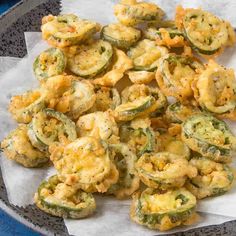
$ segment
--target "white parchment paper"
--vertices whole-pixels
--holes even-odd
[[[193,7],[197,8],[200,7],[213,13],[226,20],[230,21],[233,26],[236,27],[236,16],[235,18],[236,1],[234,0],[174,0],[144,0],[148,2],[152,2],[157,4],[164,10],[168,18],[173,18],[175,14],[175,9],[177,5],[182,5],[185,7]],[[62,13],[75,13],[83,18],[90,19],[97,21],[103,24],[111,23],[116,21],[116,20],[113,14],[113,8],[114,4],[119,2],[119,0],[62,0],[62,9],[61,7]]]
[[[11,116],[7,110],[10,99],[12,95],[20,94],[39,85],[33,75],[32,68],[33,58],[37,56],[39,52],[47,48],[48,46],[45,42],[39,41],[38,45],[34,39],[34,46],[31,50],[30,56],[20,60],[17,64],[15,59],[11,60],[7,59],[5,63],[9,67],[11,63],[11,69],[4,73],[0,73],[0,141],[13,129],[18,125],[14,122]],[[33,169],[25,168],[5,158],[1,152],[0,160],[1,168],[4,181],[7,190],[9,202],[15,205],[21,206],[25,206],[33,203],[33,196],[40,182],[44,179],[47,174],[47,168],[38,168]]]
[[[12,57],[0,57],[0,75],[6,72],[12,68],[12,66],[17,64],[20,60],[20,58]]]
[[[129,215],[129,209],[130,205],[129,201],[121,201],[107,197],[102,197],[98,196],[100,197],[96,197],[97,209],[95,214],[91,217],[85,219],[79,220],[64,220],[64,221],[69,233],[76,236],[84,235],[89,236],[96,236],[101,235],[108,236],[112,235],[113,236],[144,236],[163,235],[167,233],[158,232],[136,224],[130,220]],[[180,232],[199,227],[210,225],[215,225],[223,223],[229,221],[236,219],[235,218],[210,214],[202,213],[198,223],[194,225],[177,228],[167,232],[170,233]]]
[[[37,86],[38,84],[32,73],[32,64],[35,57],[49,46],[41,40],[41,33],[26,32],[25,36],[28,53],[28,56],[20,61],[14,58],[6,59],[0,58],[0,62],[4,67],[5,74],[0,72],[0,140],[8,134],[16,125],[7,111],[7,106],[12,95],[19,94],[26,90]],[[97,208],[96,214],[88,219],[78,220],[65,220],[66,226],[70,234],[77,235],[102,235],[106,236],[111,235],[120,235],[129,236],[134,235],[141,236],[157,235],[156,230],[155,232],[133,223],[129,218],[129,201],[120,201],[110,197],[106,197],[96,196]],[[39,169],[28,169],[18,165],[2,156],[1,155],[0,161],[3,177],[7,190],[10,203],[20,206],[25,206],[33,203],[32,197],[38,186],[41,181],[52,174],[55,170],[51,168]],[[201,213],[201,219],[196,225],[178,228],[172,232],[177,232],[203,226],[220,224],[231,220],[236,219],[236,187],[231,191],[223,196],[201,201],[198,207],[198,211],[207,213]],[[115,21],[112,8],[116,0],[62,0],[62,13],[77,13],[80,17],[95,20],[103,24],[106,24]],[[173,17],[175,6],[180,3],[189,7],[196,7],[200,6],[207,10],[211,11],[225,19],[230,20],[233,25],[236,26],[236,20],[234,13],[236,2],[232,0],[223,1],[217,0],[212,5],[212,0],[194,0],[190,1],[186,0],[179,1],[175,0],[153,0],[157,3],[166,11],[168,16]],[[236,70],[236,47],[228,50],[217,60],[226,66],[232,67]],[[230,125],[232,129],[236,131],[236,124],[231,122]],[[7,71],[11,67],[14,69]]]

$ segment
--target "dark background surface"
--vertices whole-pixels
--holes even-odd
[[[0,236],[39,236],[39,234],[32,230],[15,220],[7,214],[4,211],[0,210]]]
[[[0,14],[1,14],[3,13],[15,4],[21,0],[0,0]]]

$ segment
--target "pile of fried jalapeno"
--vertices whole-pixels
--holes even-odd
[[[0,143],[6,157],[27,168],[38,168],[53,165],[57,173],[41,183],[34,197],[35,203],[41,210],[55,216],[78,219],[92,215],[96,208],[94,193],[113,195],[119,199],[132,198],[130,216],[133,221],[148,228],[164,231],[178,226],[195,222],[197,201],[203,198],[217,196],[225,193],[231,189],[234,179],[234,173],[230,166],[236,146],[236,138],[222,119],[236,120],[236,83],[234,71],[216,63],[214,59],[223,52],[226,47],[235,45],[235,35],[231,24],[202,9],[196,9],[177,7],[175,20],[168,20],[163,10],[155,4],[133,0],[123,0],[113,7],[117,22],[102,26],[95,22],[70,14],[43,17],[41,29],[43,38],[51,47],[39,54],[33,64],[33,72],[39,83],[38,88],[12,97],[9,106],[9,112],[19,125]]]

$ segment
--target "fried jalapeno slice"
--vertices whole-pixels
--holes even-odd
[[[191,192],[198,198],[196,199],[201,199],[212,196],[216,196],[221,195],[225,193],[231,189],[234,178],[234,174],[233,172],[228,165],[214,162],[214,161],[208,159],[203,157],[198,157],[200,158],[192,158],[190,161],[191,165],[195,166],[196,167],[198,171],[198,175],[197,176],[193,178],[188,180],[185,186]]]
[[[145,184],[149,187],[164,190],[175,187],[182,187],[188,177],[191,178],[195,177],[197,175],[197,171],[195,167],[191,166],[186,159],[180,156],[167,152],[160,152],[158,153],[146,153],[140,157],[136,164],[136,169],[141,180]]]
[[[60,75],[58,76],[50,77],[41,86],[44,93],[47,106],[65,114],[72,119],[76,119],[82,114],[91,108],[94,104],[96,100],[96,95],[94,91],[94,87],[91,82],[86,80],[82,80],[78,77],[70,75]]]
[[[147,28],[144,32],[144,37],[148,38],[146,39],[155,40],[153,41],[160,39],[162,39],[162,33],[161,29],[163,29],[167,31],[168,32],[171,39],[175,38],[177,36],[183,36],[183,33],[177,29],[177,27],[162,28],[158,28],[151,27]]]
[[[75,186],[87,192],[106,192],[109,187],[117,182],[119,175],[118,171],[115,166],[110,159],[110,154],[108,148],[103,145],[99,140],[93,137],[81,137],[70,143],[64,146],[60,146],[53,151],[50,158],[59,174],[61,179],[68,185]]]
[[[38,89],[34,90],[28,91],[21,95],[16,95],[11,98],[9,106],[9,111],[12,115],[15,120],[20,123],[29,123],[32,119],[33,115],[40,111],[41,110],[45,107],[45,99],[42,91]]]
[[[145,153],[148,153],[156,151],[157,147],[157,145],[154,132],[152,128],[151,127],[151,123],[149,119],[147,118],[136,118],[129,123],[121,125],[120,130],[120,138],[122,142],[125,142],[136,151],[137,156],[139,157]]]
[[[174,123],[178,123],[180,124],[183,122],[190,116],[197,113],[200,113],[200,109],[197,107],[193,106],[189,104],[188,105],[184,105],[179,102],[176,102],[169,105],[166,110],[166,116],[169,121]]]
[[[143,116],[147,116],[149,114],[153,112],[157,109],[158,105],[156,102],[155,98],[152,96],[144,96],[146,97],[142,97],[138,98],[132,102],[130,102],[124,103],[120,105],[114,110],[114,114],[116,121],[129,121],[137,117]]]
[[[199,76],[196,80],[194,84],[194,94],[195,98],[199,104],[203,109],[216,114],[222,114],[234,110],[236,106],[236,83],[233,69],[227,69],[211,60],[210,61],[206,68]]]
[[[41,82],[41,86],[43,93],[44,94],[47,107],[52,108],[54,109],[56,105],[63,95],[65,93],[69,90],[70,90],[72,86],[72,82],[80,79],[80,78],[75,76],[69,75],[58,75],[49,78],[42,83]]]
[[[33,117],[32,121],[29,126],[28,133],[29,138],[33,146],[34,146],[40,150],[44,151],[48,151],[48,146],[64,138],[65,138],[69,141],[74,141],[77,137],[75,123],[68,118],[67,116],[60,112],[56,111],[52,109],[44,109]]]
[[[181,139],[180,135],[173,135],[167,130],[163,129],[162,132],[158,132],[156,139],[158,144],[159,150],[159,151],[172,153],[188,160],[190,159],[191,152],[189,148]]]
[[[95,211],[96,207],[95,200],[91,193],[87,193],[79,189],[74,188],[60,181],[60,180],[56,174],[55,176],[51,176],[48,180],[43,181],[40,185],[37,192],[34,197],[35,202],[38,208],[47,213],[59,217],[77,219],[84,218],[90,215]]]
[[[103,86],[95,86],[94,91],[96,95],[96,99],[94,104],[88,112],[105,111],[106,111],[109,109],[114,110],[117,106],[121,104],[121,100],[120,95],[117,89]]]
[[[220,19],[214,15],[201,9],[194,9],[188,8],[190,9],[183,9],[180,22],[180,27],[184,34],[186,38],[189,42],[192,48],[199,53],[207,55],[211,55],[217,53],[224,45],[225,47],[229,40],[229,34],[226,22]]]
[[[165,231],[180,225],[189,219],[194,215],[196,206],[196,197],[184,188],[182,188],[175,190],[169,190],[166,192],[160,192],[157,190],[148,188],[141,193],[138,193],[134,195],[131,207],[130,214],[131,219],[138,224],[146,226],[152,229],[157,229],[161,231]]]
[[[35,76],[39,81],[43,81],[50,77],[62,74],[65,71],[67,60],[64,54],[60,49],[56,48],[50,48],[40,53],[40,54],[35,60],[33,64],[33,69]]]
[[[203,65],[195,58],[186,56],[173,54],[169,54],[169,55],[162,59],[159,66],[156,74],[156,78],[158,85],[162,91],[166,96],[172,96],[182,101],[187,101],[185,100],[193,97],[193,93],[191,85],[195,77],[199,74],[201,69],[203,69]]]
[[[121,50],[114,48],[114,55],[113,62],[111,66],[107,72],[103,75],[99,76],[93,80],[93,83],[96,85],[113,87],[117,84],[116,83],[124,77],[126,71],[131,70],[129,69],[133,68],[133,63],[131,59]]]
[[[119,199],[127,197],[133,194],[139,187],[139,179],[136,175],[135,167],[135,163],[137,159],[137,157],[134,152],[130,149],[128,145],[124,143],[120,143],[118,144],[114,144],[110,145],[110,149],[115,153],[114,160],[114,162],[119,172],[119,179],[117,183],[112,185],[111,186],[108,190],[109,195],[110,194],[114,194]]]
[[[155,80],[155,72],[143,71],[136,71],[130,70],[132,71],[128,71],[127,73],[132,83],[137,84],[149,84],[154,78]]]
[[[167,102],[166,98],[158,88],[154,88],[150,86],[142,85],[140,85],[136,84],[138,85],[133,85],[129,87],[122,91],[122,104],[115,109],[115,114],[116,120],[121,121],[129,121],[137,117],[143,116],[147,116],[148,114],[152,113],[155,115],[163,112],[164,111],[166,106],[167,106]]]
[[[167,99],[163,93],[156,87],[149,86],[136,84],[137,85],[132,85],[124,89],[121,94],[122,102],[123,103],[132,102],[141,97],[150,96],[152,96],[155,100],[155,104],[156,108],[154,112],[156,114],[161,114],[166,109],[167,105]]]
[[[101,37],[105,40],[109,42],[114,46],[118,48],[125,49],[127,49],[133,45],[138,41],[141,36],[141,32],[139,30],[132,27],[129,27],[118,23],[114,23],[103,27],[102,31],[101,32]]]
[[[156,5],[152,3],[142,2],[138,2],[135,0],[122,0],[119,4],[115,5],[114,12],[115,15],[120,23],[124,25],[130,26],[138,24],[144,22],[150,23],[154,23],[160,21],[164,15],[164,12]]]
[[[90,21],[81,19],[75,15],[71,14],[66,14],[64,15],[55,16],[51,15],[45,16],[42,20],[42,27],[41,25],[42,36],[49,44],[55,47],[63,48],[83,42],[90,38],[91,36],[100,30],[100,25],[95,22]]]
[[[113,51],[112,47],[110,43],[102,40],[99,40],[94,42],[87,44],[76,46],[75,47],[71,49],[69,53],[67,53],[68,59],[68,69],[74,73],[75,74],[84,78],[90,78],[94,77],[106,69],[109,65],[112,59]]]
[[[77,129],[79,136],[90,136],[103,140],[108,143],[115,143],[119,142],[119,135],[118,137],[119,131],[117,125],[114,118],[111,114],[111,113],[107,111],[108,112],[96,112],[84,115],[79,118],[76,124]]]
[[[148,39],[153,40],[157,43],[157,45],[169,47],[167,48],[177,48],[186,46],[186,42],[184,38],[184,36],[182,32],[178,30],[176,26],[172,26],[174,27],[162,28],[158,28],[158,29],[153,27],[147,28],[144,32],[144,37]]]
[[[94,104],[96,100],[96,95],[94,91],[94,86],[89,81],[83,80],[77,81],[79,80],[73,80],[71,83],[71,87],[62,94],[58,100],[57,98],[57,103],[55,107],[56,110],[66,114],[68,116],[72,119],[74,120],[76,119],[85,112],[91,108]]]
[[[233,150],[235,150],[235,136],[233,135],[224,121],[221,121],[212,116],[208,114],[200,113],[202,114],[197,114],[190,117],[182,124],[182,138],[185,143],[189,146],[189,148],[214,161],[219,162],[226,163],[231,162]]]
[[[134,66],[134,70],[139,71],[147,71],[152,72],[156,70],[159,64],[160,60],[163,56],[167,55],[168,51],[165,47],[157,46],[155,42],[147,39],[145,39],[137,43],[134,47],[130,48],[127,54],[133,61]]]
[[[31,142],[27,134],[28,129],[27,125],[23,124],[18,126],[15,130],[11,131],[9,135],[1,142],[1,148],[6,156],[8,158],[15,161],[20,164],[26,167],[39,167],[49,161],[49,159],[45,152],[42,152],[34,147],[33,147]]]

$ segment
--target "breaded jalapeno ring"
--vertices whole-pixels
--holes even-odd
[[[147,96],[152,96],[153,98],[154,96],[156,109],[155,108],[154,114],[160,114],[164,111],[167,106],[167,99],[163,93],[156,87],[144,85],[135,84],[127,87],[121,92],[122,103],[132,102],[139,98]]]
[[[199,199],[205,198],[206,197],[222,195],[231,189],[233,180],[234,180],[234,174],[232,170],[229,166],[225,164],[217,163],[213,161],[203,157],[198,157],[200,158],[192,158],[190,161],[191,164],[196,167],[198,171],[198,175],[197,176],[193,178],[188,180],[185,186],[191,192]]]
[[[175,187],[182,187],[188,177],[191,178],[196,176],[197,172],[196,168],[190,165],[186,159],[180,156],[171,153],[165,152],[161,152],[152,154],[146,153],[140,157],[136,164],[136,169],[140,178],[148,187],[162,189],[164,190]]]
[[[185,9],[182,20],[182,29],[186,38],[190,43],[192,48],[196,51],[202,54],[211,55],[219,51],[222,47],[226,45],[229,39],[229,35],[226,22],[220,19],[214,15],[201,9]]]
[[[132,102],[130,102],[124,103],[116,107],[115,111],[114,109],[115,115],[115,119],[118,121],[128,121],[140,116],[147,115],[153,112],[157,109],[158,105],[156,102],[155,98],[152,96],[148,96],[144,97],[141,97]]]
[[[119,179],[117,183],[112,185],[111,186],[108,190],[109,195],[110,194],[114,194],[117,198],[123,198],[129,196],[139,188],[139,177],[137,177],[135,169],[135,163],[137,159],[137,157],[134,152],[130,149],[128,145],[124,143],[120,143],[118,144],[114,144],[110,145],[111,150],[115,152],[115,154],[114,161],[116,165],[119,172]]]
[[[161,231],[165,231],[180,225],[189,219],[195,213],[196,203],[196,199],[194,195],[190,192],[183,188],[175,190],[170,190],[166,192],[160,192],[157,190],[148,188],[141,193],[134,194],[133,201],[131,206],[130,215],[131,219],[137,223],[149,227],[147,228],[156,229]]]
[[[91,78],[95,76],[105,70],[109,65],[112,59],[113,51],[112,47],[110,43],[102,40],[98,40],[98,41],[92,43],[76,46],[76,49],[74,53],[68,54],[68,69],[77,75],[86,78]]]
[[[32,121],[29,126],[28,133],[29,138],[33,146],[34,146],[40,150],[45,151],[47,150],[49,145],[53,144],[55,142],[60,141],[60,137],[64,137],[68,139],[70,141],[74,141],[77,137],[75,123],[62,113],[54,110],[52,109],[44,109],[33,117]]]
[[[106,142],[111,143],[115,143],[119,141],[119,136],[118,138],[119,131],[117,125],[113,116],[108,111],[106,112],[96,112],[84,115],[79,118],[76,124],[78,133],[79,133],[79,136],[92,136],[98,139],[104,140]]]
[[[167,130],[163,129],[157,136],[158,137],[156,137],[159,148],[159,151],[164,151],[172,153],[188,160],[190,159],[191,152],[189,147],[182,141],[180,135],[171,135]]]
[[[49,161],[49,159],[46,153],[39,150],[34,147],[31,142],[27,134],[28,129],[27,125],[21,124],[23,125],[20,125],[7,136],[1,143],[1,149],[2,147],[4,153],[9,159],[13,160],[22,165],[26,167],[39,167],[43,165],[45,163]]]
[[[105,144],[101,142],[97,139],[93,137],[81,137],[67,145],[56,148],[51,155],[50,159],[51,159],[56,169],[66,184],[76,186],[82,189],[87,192],[106,192],[110,185],[116,183],[119,177],[117,169],[111,161],[110,157],[110,153],[108,149]]]
[[[67,60],[64,54],[60,49],[56,48],[50,48],[40,53],[40,54],[35,60],[33,64],[33,70],[36,77],[39,81],[42,81],[50,77],[62,74],[64,71],[66,67]]]
[[[203,114],[197,114],[190,117],[182,124],[182,138],[185,143],[193,150],[199,153],[205,157],[209,158],[217,162],[227,163],[232,161],[232,153],[235,148],[235,143],[236,139],[235,138],[224,121],[221,121],[208,114],[201,113]]]
[[[114,110],[117,106],[121,104],[121,100],[120,95],[117,89],[103,86],[97,86],[99,85],[95,86],[94,90],[96,94],[96,99],[94,104],[90,110],[89,111],[89,112],[104,111],[110,109]]]
[[[101,35],[103,39],[109,42],[114,46],[123,49],[127,49],[133,45],[138,41],[141,36],[141,32],[137,29],[130,27],[118,23],[114,23],[103,27],[102,32],[101,30]]]
[[[28,91],[20,95],[16,95],[12,97],[9,106],[9,111],[12,115],[15,120],[20,123],[29,123],[32,119],[33,115],[40,111],[41,110],[45,107],[45,98],[43,94],[42,90],[37,89],[35,90]]]
[[[182,101],[186,102],[186,99],[193,98],[193,92],[191,86],[194,79],[200,72],[200,70],[204,68],[202,64],[195,58],[190,57],[181,55],[169,54],[168,56],[164,57],[161,61],[156,74],[156,78],[158,85],[163,93],[167,96],[172,96]]]
[[[149,119],[148,118],[144,119],[145,118],[137,118],[128,123],[126,123],[120,126],[120,138],[122,142],[126,142],[129,145],[135,150],[138,157],[139,157],[145,153],[148,153],[156,151],[156,147],[157,147],[155,135],[153,130],[150,125],[151,123]]]
[[[84,80],[73,80],[69,89],[63,93],[61,97],[57,100],[57,105],[56,103],[55,109],[61,112],[66,114],[69,117],[74,120],[76,119],[85,112],[91,108],[94,104],[96,100],[96,95],[94,91],[94,87],[91,83],[90,81]]]
[[[206,68],[199,76],[194,83],[194,94],[195,98],[199,104],[203,109],[213,113],[220,114],[234,110],[236,106],[236,83],[233,69],[226,69],[225,67],[221,66],[214,62],[215,61],[210,60],[210,61]]]
[[[100,30],[100,25],[95,22],[90,21],[81,19],[75,15],[71,14],[64,14],[66,15],[52,16],[53,15],[45,16],[42,20],[42,25],[41,27],[43,39],[45,39],[51,46],[62,48],[77,44],[85,41],[98,31]]]
[[[156,4],[144,2],[138,2],[135,0],[122,0],[120,4],[115,5],[114,12],[119,22],[125,25],[130,26],[135,25],[142,22],[153,23],[160,21],[164,15],[164,13]]]
[[[36,194],[34,198],[36,205],[43,211],[52,215],[61,217],[66,218],[70,218],[75,219],[84,218],[92,214],[96,210],[96,205],[95,200],[91,193],[87,193],[79,189],[74,188],[60,181],[57,175],[56,175],[49,178],[48,180],[44,180],[40,185]]]
[[[185,121],[188,117],[196,113],[200,113],[201,112],[199,108],[197,107],[195,107],[189,104],[188,105],[184,105],[179,102],[176,102],[169,105],[166,110],[166,116],[169,121],[175,123],[180,123],[180,124]]]
[[[147,71],[152,72],[156,70],[159,64],[160,59],[168,53],[168,51],[165,47],[157,46],[154,41],[148,40],[149,39],[145,39],[137,43],[134,47],[130,48],[127,54],[133,61],[135,71]]]

